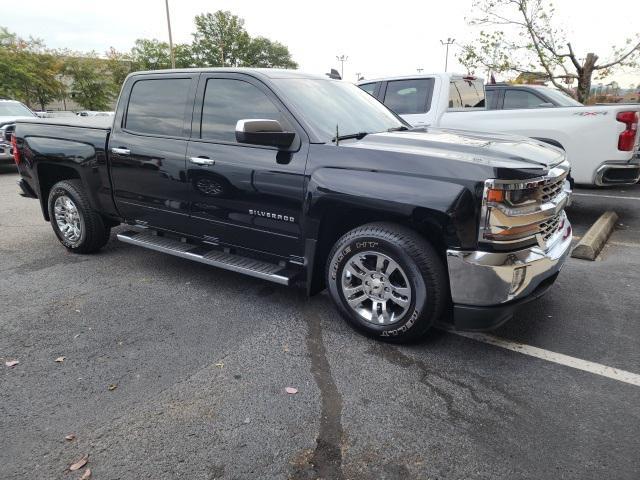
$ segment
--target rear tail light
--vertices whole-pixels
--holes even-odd
[[[11,138],[11,142],[14,161],[17,166],[20,162],[21,160],[20,156],[20,153],[18,149],[17,142],[15,134],[12,134]]]
[[[635,145],[638,128],[638,113],[633,111],[628,111],[624,112],[619,112],[616,117],[617,121],[625,124],[625,130],[619,135],[618,148],[621,151],[633,151]]]

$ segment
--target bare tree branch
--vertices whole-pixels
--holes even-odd
[[[622,56],[618,58],[618,59],[603,65],[594,66],[594,70],[599,70],[609,68],[616,65],[620,64],[634,53],[640,51],[640,42],[639,42]]]

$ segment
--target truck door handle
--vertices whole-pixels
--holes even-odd
[[[190,162],[194,164],[206,166],[214,165],[215,164],[215,160],[205,157],[190,157]]]
[[[117,148],[115,147],[111,149],[112,153],[119,155],[127,156],[131,153],[129,149],[120,147],[121,148]]]

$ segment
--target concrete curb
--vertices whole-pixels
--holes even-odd
[[[613,229],[618,219],[618,215],[613,211],[605,211],[598,219],[581,239],[570,255],[574,258],[589,260],[593,261],[598,255],[605,244]]]

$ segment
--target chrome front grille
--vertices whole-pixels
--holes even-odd
[[[565,178],[564,174],[561,178],[552,180],[548,183],[541,186],[540,189],[540,200],[545,203],[550,201],[560,194],[564,187]]]
[[[558,230],[560,226],[561,220],[561,215],[557,215],[552,218],[540,224],[540,233],[545,242],[549,240]]]

